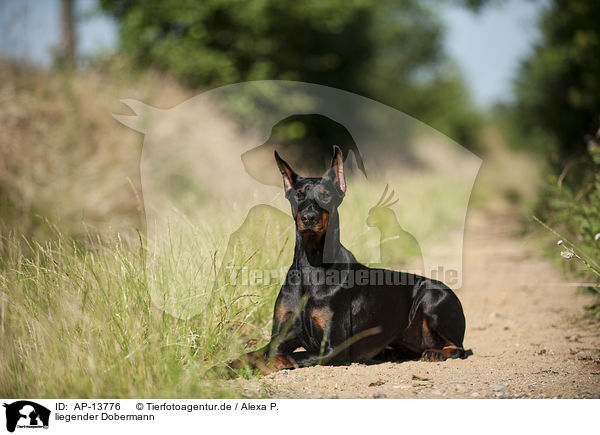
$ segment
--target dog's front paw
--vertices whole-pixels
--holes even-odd
[[[267,361],[258,361],[255,366],[263,375],[267,375],[280,370],[293,369],[298,367],[291,358],[284,355],[277,355]]]
[[[230,376],[237,376],[238,372],[244,367],[249,367],[253,370],[259,371],[263,376],[281,370],[298,368],[296,364],[292,358],[284,355],[277,355],[269,359],[267,359],[264,353],[254,352],[242,356],[226,364],[227,371]]]
[[[274,359],[273,358],[273,363],[276,367],[278,370],[291,369],[297,368],[296,364],[291,357],[289,357],[282,355],[276,355]]]
[[[448,359],[448,357],[446,353],[441,350],[432,349],[428,349],[423,352],[421,359],[422,361],[435,362],[444,361]]]

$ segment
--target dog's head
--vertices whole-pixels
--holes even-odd
[[[304,235],[315,235],[320,237],[326,232],[330,217],[341,203],[344,197],[346,189],[343,167],[343,156],[340,148],[334,145],[334,153],[331,166],[321,178],[312,177],[306,178],[299,175],[275,152],[275,158],[283,179],[285,194],[290,203],[298,232]]]

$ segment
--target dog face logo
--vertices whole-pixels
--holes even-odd
[[[6,427],[9,432],[14,432],[16,428],[48,428],[50,415],[51,411],[43,406],[31,401],[22,400],[7,404],[2,404],[6,409]]]

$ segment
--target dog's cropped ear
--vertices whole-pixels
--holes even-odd
[[[342,194],[345,194],[346,190],[346,186],[344,174],[343,163],[343,154],[341,150],[338,146],[334,146],[334,155],[331,163],[331,167],[328,171],[327,175],[334,183],[339,189]]]
[[[278,167],[283,177],[284,189],[286,193],[292,188],[293,184],[295,184],[299,177],[291,168],[288,163],[283,160],[275,150],[274,154]]]

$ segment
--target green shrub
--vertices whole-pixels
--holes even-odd
[[[565,271],[575,277],[583,277],[594,280],[597,284],[588,288],[594,292],[600,294],[600,155],[600,149],[595,142],[590,141],[589,156],[574,161],[569,165],[556,177],[550,177],[548,187],[542,192],[542,196],[537,209],[538,214],[542,217],[543,225],[554,233],[558,239],[557,244],[561,251],[562,257],[570,261],[564,265]]]

